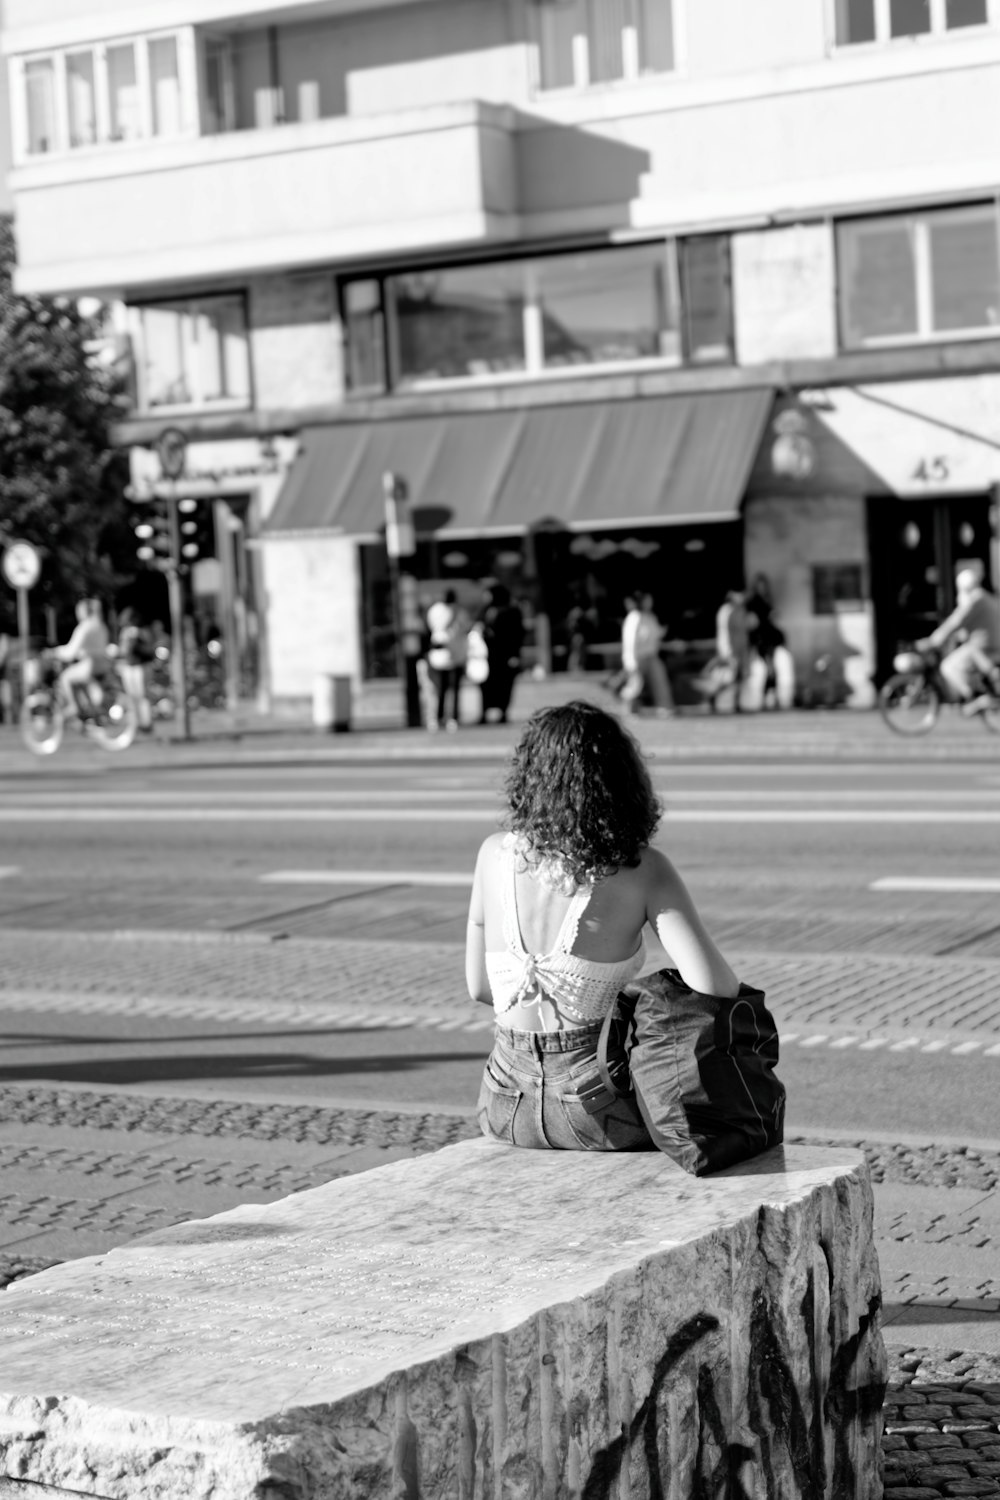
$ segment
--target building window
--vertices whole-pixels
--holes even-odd
[[[522,266],[517,263],[494,263],[448,269],[416,272],[393,278],[386,283],[392,360],[396,382],[402,386],[421,380],[479,376],[525,369]]]
[[[536,295],[541,325],[541,353],[545,367],[680,357],[679,310],[672,247],[662,243],[553,257],[537,262]]]
[[[25,66],[25,86],[27,110],[27,133],[28,151],[32,154],[48,153],[56,148],[54,61],[50,58],[29,60]]]
[[[702,363],[727,361],[732,358],[732,317],[730,243],[728,235],[704,235],[680,241],[680,275],[685,357],[690,361]]]
[[[179,35],[172,33],[27,59],[23,65],[27,117],[26,148],[28,155],[75,149],[103,142],[135,141],[151,135],[167,137],[181,134],[184,128]],[[57,78],[59,101],[65,110],[56,109]]]
[[[94,144],[97,138],[96,101],[93,52],[85,51],[66,55],[66,84],[69,133],[69,144],[71,148]]]
[[[989,23],[988,0],[835,0],[835,40],[838,47],[875,42],[887,42],[929,35],[937,35],[974,26],[984,26]]]
[[[106,53],[110,122],[110,140],[115,141],[137,140],[142,134],[142,105],[138,81],[135,43],[130,43],[108,47]]]
[[[152,130],[154,135],[163,136],[180,134],[182,116],[181,107],[177,41],[176,36],[166,36],[150,40],[148,48]]]
[[[538,51],[538,78],[540,87],[546,90],[636,79],[646,74],[668,72],[675,67],[672,0],[558,0],[534,0],[533,8],[535,41]]]
[[[135,330],[139,354],[139,392],[141,408],[150,411],[171,408],[236,407],[250,404],[250,368],[244,299],[238,294],[148,305],[134,310]]]
[[[890,342],[927,339],[995,331],[1000,324],[1000,240],[996,204],[840,223],[838,227],[842,342],[848,348]]]
[[[376,279],[348,282],[343,289],[342,313],[346,342],[347,370],[347,386],[355,392],[384,390],[387,383],[384,324],[381,285]]]
[[[342,284],[341,301],[349,389],[360,392],[410,386],[423,382],[517,375],[538,376],[561,369],[653,361],[731,361],[733,348],[729,237],[714,234],[680,242],[664,241],[588,249],[568,254],[420,270],[392,276],[359,278]]]

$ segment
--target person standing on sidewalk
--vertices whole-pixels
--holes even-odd
[[[427,624],[430,640],[427,655],[427,664],[436,695],[436,717],[429,722],[428,729],[435,730],[443,727],[452,733],[459,727],[459,695],[467,654],[467,640],[470,626],[468,618],[459,605],[455,590],[447,589],[440,600],[429,606]]]
[[[488,658],[488,674],[481,686],[482,704],[480,723],[487,723],[490,714],[496,714],[498,723],[506,723],[516,675],[519,671],[524,634],[523,615],[504,584],[496,583],[489,586],[481,619]]]
[[[717,661],[728,668],[733,696],[733,712],[738,714],[742,712],[741,694],[748,672],[750,657],[750,618],[745,606],[744,595],[740,590],[730,590],[716,616],[716,638]],[[713,694],[710,706],[715,712],[715,700],[719,694],[720,689]]]
[[[628,674],[621,696],[632,713],[638,712],[639,702],[644,692],[651,697],[656,717],[671,717],[674,712],[673,697],[667,672],[659,653],[665,633],[654,611],[652,595],[644,591],[633,600],[633,606],[626,615],[622,629],[622,666]]]
[[[145,627],[141,626],[134,610],[126,606],[119,618],[118,645],[118,666],[124,688],[136,707],[140,729],[144,734],[152,731],[152,713],[148,692],[147,675],[149,664],[155,659],[151,637]]]

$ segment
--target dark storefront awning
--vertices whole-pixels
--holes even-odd
[[[303,446],[265,529],[269,534],[329,530],[374,536],[383,524],[382,474],[389,469],[406,479],[419,528],[455,535],[522,532],[540,520],[555,519],[574,529],[632,524],[728,519],[736,516],[772,404],[772,390],[756,390],[560,405],[514,410],[399,418],[310,428],[302,434]]]

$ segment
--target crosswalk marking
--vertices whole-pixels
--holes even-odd
[[[411,871],[399,870],[279,870],[262,874],[258,878],[261,883],[284,884],[351,884],[381,886],[400,884],[435,887],[462,887],[470,885],[472,880],[472,870],[460,872]]]
[[[903,876],[880,877],[869,884],[869,889],[875,891],[914,892],[935,892],[1000,893],[1000,878],[982,877]]]

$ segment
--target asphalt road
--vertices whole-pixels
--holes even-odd
[[[312,759],[158,768],[89,759],[26,765],[0,778],[0,1080],[51,1081],[256,1098],[470,1109],[489,1036],[489,1016],[462,998],[461,957],[468,880],[478,843],[500,816],[503,768],[500,747],[495,757],[320,763]],[[897,1034],[872,1051],[861,1047],[857,998],[867,968],[899,959],[902,990],[925,962],[987,965],[1000,957],[1000,763],[656,763],[653,776],[666,808],[660,841],[684,873],[710,928],[729,954],[810,960],[814,974],[830,968],[830,994],[817,1024],[792,1027],[778,1008],[779,1028],[795,1034],[781,1057],[793,1129],[1000,1140],[999,1059],[984,1042],[953,1050],[1000,998],[981,995],[972,1021],[943,984],[938,1012],[924,994],[924,1040],[896,1051]],[[269,1019],[268,1000],[285,1005],[303,987],[322,1010],[323,993],[339,999],[335,1025],[309,1014]],[[234,994],[199,986],[196,976],[209,960],[241,978]],[[968,890],[872,889],[878,881],[980,882]],[[392,980],[391,1024],[368,1026],[385,1008],[379,978],[382,957]],[[128,1002],[163,994],[176,1000],[173,1009]],[[954,1046],[937,1038],[937,1025],[955,1031]]]

